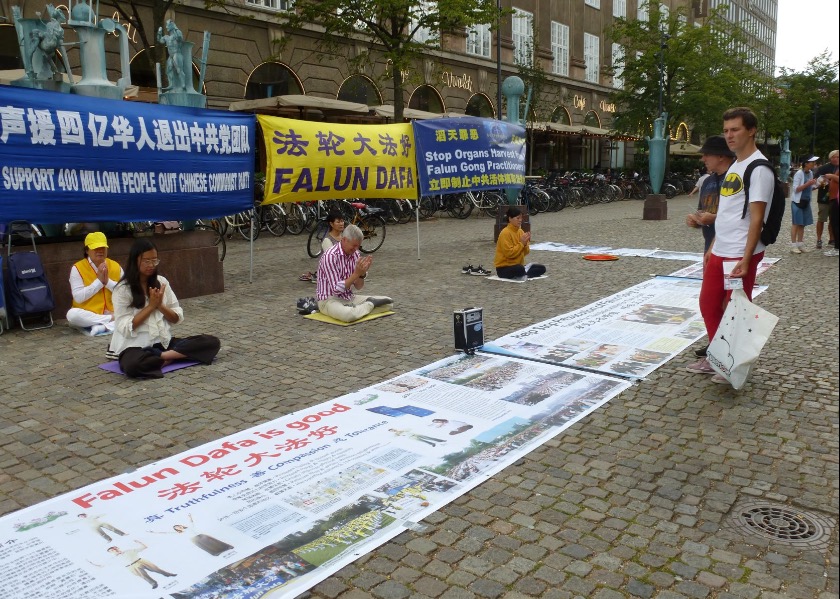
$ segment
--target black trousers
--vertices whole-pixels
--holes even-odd
[[[220,342],[217,337],[210,335],[198,335],[185,338],[172,338],[168,347],[164,348],[160,343],[147,348],[140,348],[134,347],[125,349],[119,356],[119,363],[122,370],[128,377],[135,378],[143,377],[150,378],[163,378],[161,368],[163,364],[160,354],[164,351],[173,350],[185,355],[186,359],[198,361],[207,364],[211,363],[220,349]]]
[[[508,278],[506,279],[518,278],[527,275],[528,278],[533,278],[545,274],[546,270],[545,266],[533,263],[529,266],[527,274],[524,265],[518,265],[496,268],[497,276],[501,278]]]

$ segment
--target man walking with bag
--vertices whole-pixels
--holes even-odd
[[[749,209],[742,219],[745,197],[744,175],[749,163],[766,158],[756,147],[757,117],[749,108],[733,108],[725,111],[723,132],[728,148],[736,154],[736,160],[728,170],[721,188],[717,217],[715,221],[715,238],[704,256],[704,273],[699,302],[710,343],[714,339],[733,288],[731,279],[740,279],[745,293],[751,301],[758,263],[763,259],[765,246],[760,239],[761,232],[768,215],[775,182],[774,172],[768,167],[758,166],[751,174],[749,184]],[[729,384],[727,379],[715,372],[708,360],[704,358],[686,367],[690,372],[713,375],[712,382]]]

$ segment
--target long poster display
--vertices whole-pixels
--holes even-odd
[[[452,356],[395,378],[201,446],[126,474],[114,477],[0,518],[0,597],[37,597],[41,599],[158,599],[252,599],[296,596],[363,554],[375,548],[560,433],[628,387],[628,381],[520,359],[479,354]]]
[[[537,360],[634,379],[642,378],[674,357],[706,333],[698,302],[701,280],[684,278],[656,277],[581,308],[511,333],[484,345],[482,351]],[[767,288],[755,286],[754,297]]]
[[[253,208],[254,140],[255,124],[254,115],[96,98],[0,85],[0,222],[20,220],[44,224],[53,223],[103,221],[177,220],[216,217]]]

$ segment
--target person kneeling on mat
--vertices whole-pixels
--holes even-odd
[[[220,339],[210,335],[199,335],[182,338],[171,337],[171,326],[183,322],[184,313],[167,279],[159,275],[157,268],[160,263],[155,245],[145,237],[134,241],[125,268],[125,274],[112,292],[116,326],[108,352],[118,355],[121,369],[129,377],[162,378],[161,368],[174,361],[187,359],[210,364],[220,349]]]
[[[498,237],[494,263],[498,277],[508,279],[523,280],[541,276],[547,271],[544,265],[532,263],[525,265],[525,257],[530,251],[530,232],[526,232],[521,229],[522,217],[521,211],[518,207],[512,206],[507,209],[506,215],[508,222],[507,226],[501,230]]]
[[[354,225],[348,225],[343,231],[339,242],[334,245],[322,254],[317,271],[317,303],[320,312],[342,322],[353,322],[369,314],[389,311],[393,309],[393,300],[389,297],[356,295],[352,289],[362,290],[365,279],[372,263],[372,256],[361,256],[359,249],[364,236],[360,228]]]

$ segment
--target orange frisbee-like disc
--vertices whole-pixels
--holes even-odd
[[[587,254],[582,257],[586,260],[593,261],[614,261],[619,259],[619,257],[614,255],[606,254]]]

